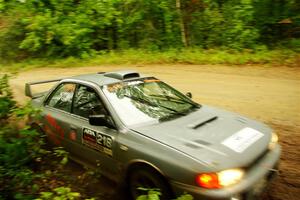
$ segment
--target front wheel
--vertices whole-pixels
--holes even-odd
[[[134,200],[138,198],[139,196],[148,194],[148,191],[151,190],[159,191],[160,195],[160,200],[168,200],[172,199],[173,196],[170,188],[168,184],[161,175],[154,170],[145,168],[140,168],[142,169],[136,169],[132,170],[129,176],[129,191],[132,199]]]

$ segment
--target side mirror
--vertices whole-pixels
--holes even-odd
[[[192,98],[192,93],[191,92],[187,92],[186,95],[187,97]]]
[[[89,118],[89,124],[96,126],[104,126],[111,127],[111,125],[108,121],[106,116],[104,115],[90,115]]]

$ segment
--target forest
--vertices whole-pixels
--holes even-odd
[[[9,60],[19,61],[30,58],[65,58],[71,56],[77,58],[88,58],[114,50],[120,51],[130,49],[136,49],[156,52],[166,51],[171,49],[182,50],[189,48],[204,49],[214,49],[229,50],[235,52],[245,51],[252,52],[276,49],[288,49],[296,52],[300,51],[300,0],[294,0],[125,0],[5,0],[0,0],[0,57],[2,61]]]

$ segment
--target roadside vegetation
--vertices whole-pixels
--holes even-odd
[[[69,67],[87,65],[114,64],[214,64],[271,64],[295,66],[299,63],[300,41],[300,5],[298,1],[291,0],[285,1],[277,1],[263,0],[259,1],[247,0],[234,1],[204,0],[178,0],[174,1],[166,0],[132,0],[128,1],[116,0],[97,1],[93,0],[78,1],[72,0],[39,0],[24,0],[20,1],[6,0],[0,0],[0,62],[2,67],[18,69],[44,66],[57,67]]]
[[[184,49],[180,50],[176,49],[171,49],[164,51],[151,51],[133,49],[121,51],[117,50],[111,51],[104,51],[90,58],[82,59],[74,57],[61,58],[57,59],[37,58],[24,60],[20,62],[12,62],[0,64],[0,71],[18,71],[44,67],[53,68],[57,67],[60,68],[108,65],[138,65],[161,64],[197,64],[201,65],[210,64],[241,65],[249,64],[275,66],[299,66],[300,60],[300,54],[294,51],[288,49],[268,50],[246,50],[242,51],[213,49],[208,50],[200,49]]]
[[[60,148],[46,149],[44,139],[38,132],[25,126],[26,118],[38,115],[38,111],[34,110],[29,106],[19,107],[12,98],[12,94],[8,85],[8,76],[0,77],[0,199],[18,199],[22,200],[31,199],[60,199],[71,200],[83,196],[76,192],[72,192],[69,178],[64,173],[64,167],[68,161],[68,153]]]

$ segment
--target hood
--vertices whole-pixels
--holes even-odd
[[[216,169],[224,169],[236,167],[247,167],[266,151],[271,137],[271,130],[268,126],[241,116],[237,114],[228,112],[211,107],[203,105],[200,109],[185,116],[165,122],[153,125],[138,127],[134,127],[131,129],[144,135],[180,151],[199,161],[207,163],[211,165]]]

